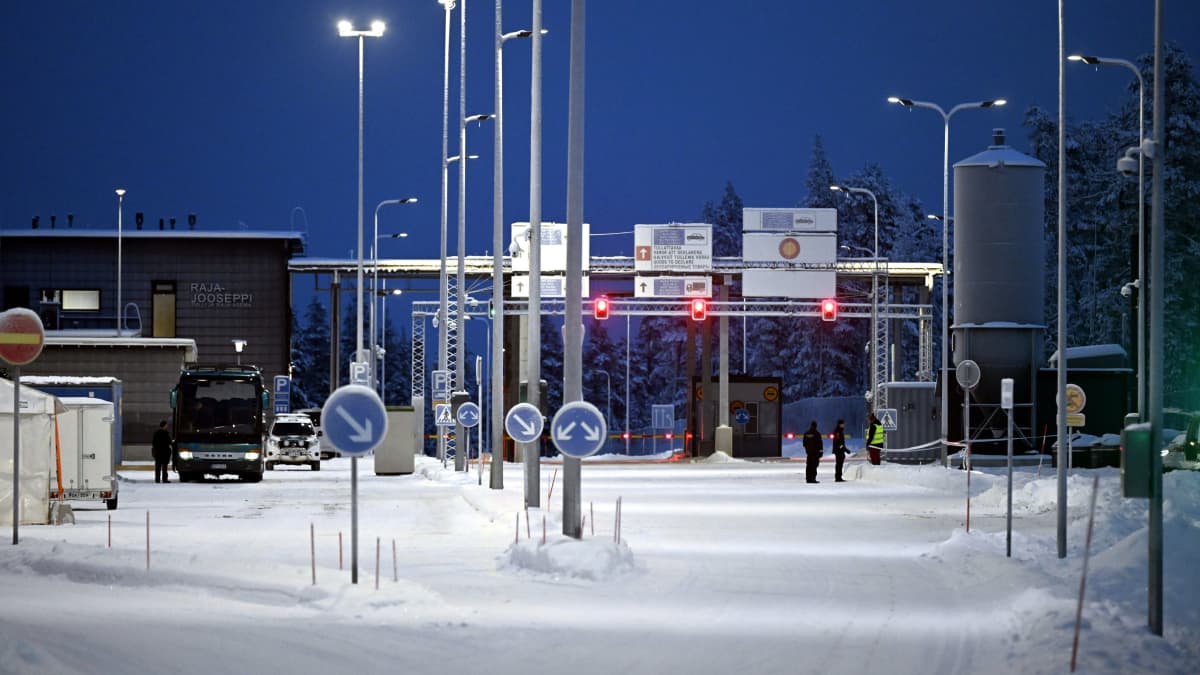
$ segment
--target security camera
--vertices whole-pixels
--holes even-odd
[[[1140,284],[1139,279],[1126,283],[1121,287],[1120,292],[1123,297],[1128,298],[1132,295],[1135,290],[1140,288]]]
[[[1137,158],[1139,152],[1139,148],[1135,146],[1127,149],[1124,156],[1118,159],[1116,166],[1117,170],[1122,174],[1126,176],[1132,176],[1137,175],[1139,164]]]

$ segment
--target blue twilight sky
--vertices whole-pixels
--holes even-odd
[[[412,237],[383,243],[382,256],[436,258],[438,246],[444,9],[434,0],[108,0],[9,0],[0,11],[0,119],[4,128],[0,228],[26,228],[35,214],[44,224],[73,212],[76,227],[116,227],[115,187],[126,187],[125,213],[145,212],[148,226],[195,212],[201,229],[308,229],[310,256],[350,257],[356,241],[357,41],[338,37],[334,23],[343,16],[362,26],[375,17],[388,21],[387,35],[366,41],[365,211],[368,235],[374,206],[381,200],[416,195],[420,204],[383,210],[381,232],[409,231]],[[942,121],[934,112],[886,104],[889,93],[943,104],[1005,96],[1009,107],[956,115],[952,128],[952,162],[986,147],[992,127],[1007,127],[1013,146],[1028,149],[1019,124],[1028,105],[1057,111],[1057,2],[1053,0],[754,1],[588,2],[585,217],[595,232],[630,230],[635,223],[695,221],[705,200],[718,201],[729,179],[749,206],[791,206],[801,197],[813,140],[819,134],[839,175],[877,161],[898,186],[920,198],[931,212],[941,211]],[[543,220],[564,220],[570,1],[545,0]],[[1148,0],[1068,0],[1066,10],[1067,50],[1132,59],[1152,51],[1153,3]],[[506,223],[528,218],[530,48],[523,40],[505,47]],[[469,173],[467,251],[479,255],[492,248],[492,125],[468,130]],[[468,114],[493,112],[493,1],[468,0]],[[1068,110],[1073,119],[1099,118],[1124,102],[1131,79],[1124,69],[1068,66]],[[1167,0],[1167,37],[1200,59],[1200,3]],[[451,21],[451,155],[457,154],[459,10]],[[505,3],[505,31],[530,26],[531,1]],[[631,254],[631,237],[594,239],[593,254]],[[455,250],[457,170],[450,177],[450,252]]]

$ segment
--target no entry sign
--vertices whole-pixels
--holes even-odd
[[[16,308],[0,313],[0,359],[15,366],[25,365],[35,360],[41,353],[44,341],[44,329],[40,318],[34,311],[24,308]]]

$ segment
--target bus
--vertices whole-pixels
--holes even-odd
[[[234,475],[245,482],[260,482],[264,471],[264,446],[268,392],[259,369],[254,366],[185,364],[180,374],[179,381],[170,396],[173,413],[174,463],[181,482],[200,480],[206,475]]]

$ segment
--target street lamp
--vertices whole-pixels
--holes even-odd
[[[880,376],[887,376],[887,351],[886,338],[880,346],[880,328],[878,316],[878,308],[879,286],[878,282],[879,260],[878,205],[876,196],[870,189],[837,185],[830,185],[831,191],[838,192],[864,194],[872,198],[874,213],[874,243],[872,281],[871,340],[871,407],[876,410],[886,406],[886,399],[880,396]]]
[[[244,348],[247,344],[247,341],[243,339],[233,339],[232,342],[233,346],[237,355],[237,365],[241,366],[241,355]]]
[[[456,5],[455,0],[438,0],[444,10],[443,127],[441,161],[440,261],[439,286],[439,310],[435,320],[439,317],[448,324],[448,281],[446,265],[447,249],[448,168],[450,161],[448,153],[449,95],[450,21],[451,13]],[[439,330],[438,342],[438,369],[445,372],[448,368],[448,330]],[[445,434],[439,432],[437,436],[437,455],[439,460],[445,461]]]
[[[386,300],[388,296],[398,296],[403,293],[403,289],[394,289],[391,291],[386,290],[386,278],[383,283],[383,289],[375,293],[384,300],[381,301],[381,313],[380,322],[382,325],[382,337],[383,347],[378,350],[384,358],[380,359],[380,377],[379,375],[381,397],[386,406],[386,333],[387,329],[386,316]],[[399,238],[406,237],[408,233],[401,233],[393,235],[387,235],[388,237]]]
[[[965,109],[1000,107],[1008,102],[1004,99],[996,99],[958,104],[952,107],[948,112],[935,103],[891,96],[887,100],[910,109],[916,107],[934,110],[942,116],[944,123],[943,189],[943,215],[949,213],[949,155],[950,121],[954,114]],[[948,353],[949,339],[948,333],[950,312],[948,286],[949,255],[948,234],[948,220],[943,220],[943,254],[942,313],[941,378],[945,378],[949,369],[949,357]],[[941,440],[940,461],[945,466],[947,458],[949,388],[944,381],[941,390]]]
[[[123,198],[126,193],[125,188],[118,188],[114,191],[118,198],[118,221],[117,254],[117,289],[116,294],[117,316],[117,329],[116,336],[121,337],[121,321],[122,311],[121,307],[122,299],[122,238],[123,216]]]
[[[459,161],[458,202],[456,296],[460,301],[456,306],[456,311],[462,315],[462,301],[465,297],[466,288],[465,271],[466,236],[466,172],[467,162]],[[459,157],[471,157],[466,151],[466,129],[468,124],[472,122],[480,123],[491,118],[490,114],[465,115],[465,24],[464,22],[462,39],[464,48],[460,63],[460,96]],[[454,335],[454,346],[455,352],[453,381],[456,389],[461,390],[465,383],[464,370],[464,338],[456,329]],[[467,458],[455,448],[456,468],[468,469]],[[465,22],[465,2],[460,12],[460,18]],[[462,434],[456,433],[455,439],[462,438]],[[456,326],[462,326],[460,321]]]
[[[496,315],[492,317],[491,332],[492,346],[489,357],[492,364],[490,414],[492,418],[491,434],[492,460],[489,478],[489,488],[494,489],[503,489],[503,430],[501,422],[504,414],[502,397],[495,396],[495,392],[503,391],[503,368],[495,366],[502,363],[504,311],[503,306],[503,149],[503,74],[502,47],[508,40],[531,37],[532,30],[524,30],[508,33],[502,32],[502,0],[496,0],[495,18],[494,147],[493,199],[493,303]],[[497,461],[496,448],[501,448],[500,461]]]
[[[363,139],[364,43],[366,37],[381,37],[385,30],[385,24],[381,21],[373,21],[369,30],[354,30],[349,21],[342,20],[338,24],[339,36],[358,38],[358,134],[357,237],[357,267],[356,348],[355,361],[359,361],[363,350],[363,227],[364,206],[363,185]],[[351,547],[352,551],[351,572],[352,583],[357,584],[358,570],[357,483],[357,456],[351,458],[352,525]]]
[[[1137,366],[1136,370],[1137,400],[1137,410],[1140,421],[1145,421],[1147,408],[1145,398],[1146,386],[1144,369],[1145,359],[1145,327],[1146,323],[1144,291],[1145,261],[1144,154],[1139,150],[1145,141],[1144,124],[1144,79],[1140,70],[1135,64],[1125,59],[1080,55],[1070,55],[1067,60],[1092,65],[1114,65],[1123,67],[1129,70],[1136,76],[1138,84],[1138,210],[1138,264],[1137,281],[1134,285],[1137,289]]]
[[[363,349],[363,274],[364,270],[363,249],[363,217],[364,213],[363,182],[363,127],[364,115],[363,111],[364,91],[364,53],[365,37],[381,37],[386,29],[385,22],[377,20],[372,22],[369,30],[356,30],[348,20],[342,20],[337,23],[339,36],[356,38],[358,43],[358,161],[357,172],[358,176],[357,207],[357,284],[356,350],[355,360],[358,360]]]
[[[369,356],[371,379],[370,386],[375,387],[375,381],[377,372],[376,353],[377,346],[375,337],[377,332],[375,317],[376,311],[376,297],[374,293],[378,288],[378,273],[379,267],[378,263],[377,246],[380,239],[378,223],[380,209],[385,206],[417,203],[418,197],[410,197],[406,198],[381,201],[374,209],[374,234],[371,249],[372,267],[373,265],[371,287],[372,291],[371,308],[369,321],[370,333],[369,347],[370,357]],[[406,237],[408,233],[401,233],[397,235],[388,235],[383,238]]]

